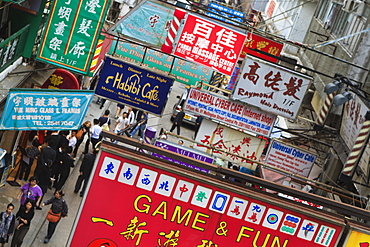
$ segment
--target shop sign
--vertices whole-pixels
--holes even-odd
[[[251,107],[247,107],[243,104],[218,95],[191,88],[186,102],[184,105],[184,110],[189,111],[202,116],[210,118],[215,121],[219,121],[223,123],[243,129],[250,132],[269,137],[275,121],[276,116]]]
[[[38,55],[38,59],[82,74],[88,74],[91,62],[100,33],[110,2],[109,0],[84,0],[78,1],[54,0],[52,6],[49,17],[41,43],[40,51]]]
[[[357,231],[352,230],[346,243],[345,247],[369,247],[370,245],[370,233],[364,233]]]
[[[156,115],[161,115],[167,102],[170,90],[174,80],[161,75],[144,69],[140,67],[132,65],[110,57],[106,57],[95,93],[100,96],[120,103],[125,105],[129,105],[149,112]]]
[[[239,23],[243,23],[243,19],[245,18],[245,13],[226,7],[215,3],[209,3],[208,6],[208,11],[210,11],[211,12],[206,12],[206,15],[212,18],[223,21],[223,22],[230,23],[237,25],[239,25]],[[228,20],[231,19],[233,20]]]
[[[268,61],[270,62],[277,63],[278,59],[269,56],[250,49],[257,49],[275,56],[280,56],[280,54],[283,48],[283,43],[276,42],[266,38],[253,33],[248,32],[246,41],[244,44],[243,49],[240,55],[241,58],[245,58],[247,54],[255,56]]]
[[[41,88],[52,89],[79,89],[79,84],[77,79],[75,75],[68,71],[63,69],[56,69],[53,74],[49,77],[41,87]]]
[[[108,32],[116,36],[121,36],[123,35],[137,40],[143,42],[160,47],[161,47],[165,40],[172,20],[175,8],[167,4],[155,1],[144,1],[139,4],[126,15],[111,28]]]
[[[258,107],[263,110],[294,120],[296,118],[305,94],[310,82],[310,78],[306,76],[277,65],[265,62],[255,58],[248,57],[245,61],[244,66],[241,73],[232,95],[233,99]]]
[[[189,14],[183,27],[182,32],[177,43],[174,53],[174,55],[203,65],[211,68],[211,69],[230,76],[233,71],[244,43],[245,38],[245,34],[243,34],[211,21]]]
[[[118,41],[114,40],[110,50],[110,54],[123,60],[132,63],[139,64],[159,72],[167,72],[174,76],[177,81],[184,84],[189,85],[195,85],[198,81],[209,82],[212,75],[213,71],[207,67],[206,67],[193,63],[180,59],[174,57],[161,52],[150,49],[148,48],[145,52],[145,47],[138,45],[130,43]]]
[[[292,145],[287,144],[276,140],[273,140],[271,144],[264,163],[271,166],[284,170],[291,173],[305,177],[308,177],[309,174],[316,158],[316,155],[310,153],[305,150]]]
[[[183,146],[177,145],[168,141],[162,140],[156,140],[154,145],[162,149],[168,150],[188,157],[207,163],[212,164],[214,159],[206,154],[207,153],[202,153],[194,149]],[[195,165],[190,164],[161,155],[152,152],[152,156],[158,157],[184,166],[197,170],[208,173],[210,171],[209,170],[195,166]]]
[[[286,209],[283,205],[278,205],[268,200],[258,200],[246,193],[239,193],[227,189],[228,184],[218,183],[204,179],[199,179],[199,175],[191,172],[181,174],[169,165],[165,171],[154,164],[150,165],[128,157],[123,154],[119,156],[103,150],[97,159],[96,166],[85,197],[78,213],[68,245],[72,247],[87,246],[91,243],[105,239],[113,246],[123,246],[127,247],[142,246],[207,246],[211,247],[222,246],[269,246],[273,247],[308,246],[315,247],[323,246],[334,247],[341,234],[342,227],[318,218],[296,211]],[[104,203],[97,203],[109,190],[109,197],[104,196]]]
[[[203,120],[195,140],[206,145],[196,144],[195,148],[204,152],[209,153],[213,156],[239,164],[251,170],[255,170],[257,166],[256,164],[245,159],[234,156],[233,154],[250,159],[255,161],[259,160],[265,145],[265,140],[252,136],[205,119]],[[219,151],[221,150],[232,154],[229,154]],[[219,150],[209,148],[213,147]]]
[[[42,89],[15,89],[11,88],[9,93],[1,120],[0,127],[1,130],[75,130],[80,127],[87,110],[94,95],[94,91],[88,90],[64,90],[60,89],[56,90]]]

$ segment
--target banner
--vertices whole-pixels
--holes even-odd
[[[231,75],[238,60],[245,38],[245,34],[243,34],[218,24],[196,16],[189,14],[186,20],[173,55],[210,67],[211,69],[230,76]]]
[[[193,158],[197,160],[211,164],[213,164],[214,158],[209,156],[205,153],[203,153],[192,148],[190,148],[183,146],[178,145],[165,140],[156,140],[154,145],[161,148],[162,149],[168,150],[182,155]],[[177,160],[172,159],[165,156],[154,153],[152,153],[152,156],[158,157],[175,163],[183,165],[190,168],[209,173],[209,170],[204,169],[191,164],[188,164],[184,162]]]
[[[243,23],[243,19],[245,18],[245,13],[226,7],[225,6],[214,3],[209,3],[208,6],[208,11],[210,11],[211,12],[206,12],[206,15],[212,18],[223,21],[223,22],[230,23],[237,25],[239,25],[239,23]],[[228,19],[227,19],[223,17],[227,17]],[[233,21],[229,20],[230,19],[234,20]],[[212,13],[217,13],[215,14]]]
[[[330,217],[326,219],[307,215],[303,211],[295,210],[291,204],[289,209],[282,205],[277,205],[265,199],[257,199],[249,189],[239,190],[229,190],[226,183],[211,178],[207,179],[200,179],[199,174],[178,172],[170,165],[166,166],[149,165],[148,162],[135,160],[123,154],[117,155],[103,150],[97,158],[96,168],[92,174],[88,189],[77,216],[69,241],[67,245],[71,247],[92,246],[119,246],[129,247],[140,246],[145,247],[152,246],[219,247],[230,246],[236,247],[255,246],[272,246],[277,247],[304,246],[317,247],[321,246],[335,247],[343,228],[330,222]],[[105,196],[109,190],[109,197]],[[104,203],[97,203],[104,199]]]
[[[268,152],[264,163],[271,166],[284,170],[291,173],[305,177],[308,177],[309,174],[316,158],[316,155],[310,153],[305,150],[295,146],[273,140],[270,145],[270,147]]]
[[[199,142],[218,149],[256,161],[259,161],[261,155],[265,144],[265,140],[252,136],[205,119],[203,119],[195,140]],[[255,170],[258,166],[256,164],[239,157],[216,150],[212,149],[201,144],[196,144],[195,148],[211,155],[243,166],[251,170]]]
[[[184,110],[187,111],[210,118],[215,121],[219,121],[223,123],[243,129],[250,132],[269,137],[275,122],[276,116],[251,107],[247,107],[240,103],[218,95],[209,93],[192,88],[191,88],[186,102],[184,105]]]
[[[232,94],[232,98],[248,104],[253,105],[261,109],[293,120],[296,118],[305,94],[310,82],[310,78],[306,76],[277,65],[265,62],[255,58],[248,57],[245,62],[238,81]]]
[[[92,99],[94,92],[89,90],[64,90],[60,89],[56,90],[42,89],[27,89],[11,88],[9,92],[3,114],[1,118],[0,129],[3,130],[75,130],[80,128],[84,117]]]
[[[40,51],[38,55],[37,59],[80,73],[85,74],[89,74],[90,65],[101,30],[110,2],[109,0],[83,0],[79,1],[63,0],[54,0],[52,6],[49,17],[41,43]]]
[[[131,63],[140,64],[144,66],[159,72],[167,72],[174,76],[176,81],[188,85],[195,85],[198,81],[208,82],[212,76],[213,71],[207,67],[206,67],[180,59],[174,57],[161,52],[150,49],[148,48],[145,52],[145,47],[131,43],[123,42],[114,40],[109,53],[114,56]]]
[[[167,102],[170,90],[173,83],[173,79],[151,72],[140,67],[134,66],[110,57],[106,57],[95,93],[98,95],[125,105],[129,105],[149,112],[156,115],[161,115]]]
[[[155,46],[160,47],[165,41],[170,24],[173,18],[174,10],[175,8],[167,4],[162,3],[154,1],[142,1],[112,27],[108,32],[115,36],[124,36],[132,38],[140,42],[144,42]]]

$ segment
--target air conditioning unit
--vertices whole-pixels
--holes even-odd
[[[363,0],[347,0],[344,4],[343,9],[344,11],[355,14],[356,15],[362,16],[365,10],[366,6],[366,5]]]

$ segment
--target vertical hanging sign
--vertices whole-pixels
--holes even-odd
[[[95,49],[106,13],[109,6],[110,1],[102,0],[83,0],[79,1],[65,0],[55,0],[52,5],[49,18],[41,44],[40,50],[37,59],[83,74],[88,74]]]

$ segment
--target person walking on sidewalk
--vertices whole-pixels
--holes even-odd
[[[136,132],[140,129],[141,131],[141,139],[145,138],[144,137],[144,133],[148,120],[148,112],[145,111],[141,116],[139,121],[138,122],[137,126],[130,132],[130,137],[134,136]]]
[[[7,207],[6,211],[1,213],[0,216],[0,241],[1,247],[4,247],[5,243],[8,243],[9,235],[10,237],[13,233],[15,224],[15,217],[13,213],[12,212],[14,209],[14,205],[11,203],[7,205]]]
[[[16,229],[15,228],[13,239],[12,237],[11,247],[20,247],[22,244],[25,236],[29,230],[31,221],[33,219],[34,215],[34,204],[32,200],[27,199],[24,205],[22,205],[16,215],[17,218],[19,218],[19,224]]]
[[[94,150],[96,145],[100,140],[100,135],[102,131],[102,127],[99,125],[99,121],[98,119],[94,119],[93,122],[94,125],[92,127],[90,131],[91,131],[91,139],[92,147]]]
[[[73,152],[72,154],[74,158],[75,156],[76,158],[79,147],[84,140],[85,135],[89,136],[88,137],[85,144],[85,148],[83,152],[83,154],[89,153],[88,152],[88,147],[90,143],[90,134],[91,122],[89,121],[85,121],[81,126],[79,131],[83,132],[82,133],[77,139],[78,139]]]
[[[175,118],[172,126],[170,130],[171,133],[175,128],[177,128],[177,135],[180,135],[180,128],[182,124],[183,119],[185,115],[185,114],[180,105],[177,107],[179,108],[179,112],[177,114]]]
[[[81,187],[81,186],[83,182],[83,187],[80,193],[81,198],[82,197],[86,189],[88,180],[90,176],[96,158],[96,154],[97,154],[99,150],[98,149],[94,149],[92,153],[86,154],[83,160],[79,170],[80,174],[76,182],[75,186],[74,193],[78,193]]]
[[[27,199],[33,201],[36,206],[39,206],[39,204],[43,195],[42,189],[38,184],[38,179],[34,176],[29,179],[29,182],[22,186],[17,196],[18,201],[20,198],[20,204],[23,205],[24,205]]]
[[[43,207],[47,205],[51,204],[51,209],[52,213],[56,215],[60,215],[59,219],[55,222],[53,222],[49,221],[48,227],[47,234],[44,240],[44,243],[48,243],[53,235],[59,222],[61,218],[67,217],[68,213],[68,206],[66,202],[63,198],[64,194],[62,190],[58,190],[54,192],[54,197],[53,197],[45,202],[43,202],[41,206]]]

